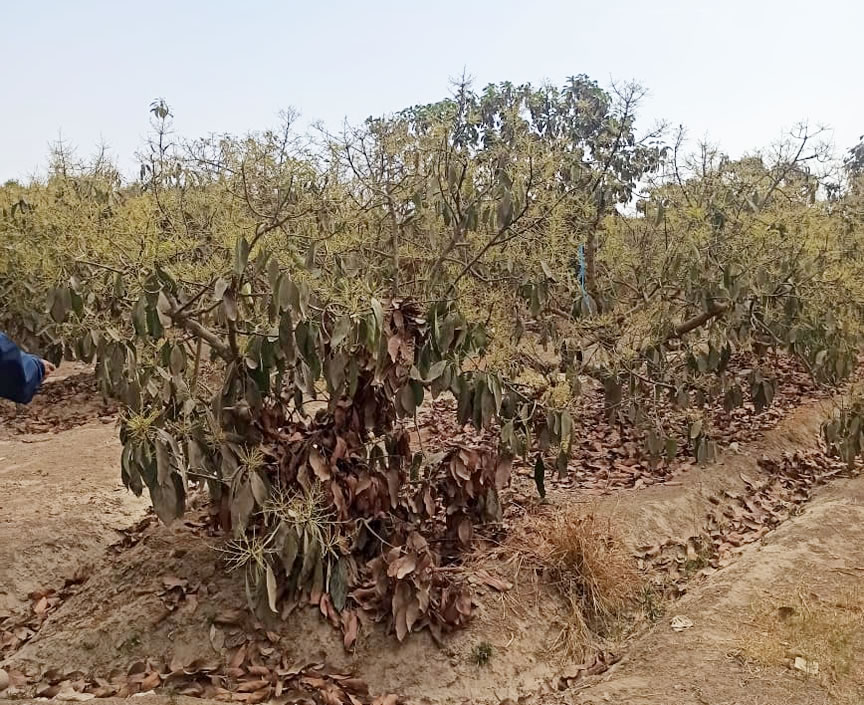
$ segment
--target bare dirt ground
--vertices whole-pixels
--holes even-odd
[[[4,401],[0,418],[0,582],[0,615],[27,603],[29,594],[37,590],[60,587],[65,579],[79,575],[100,560],[107,545],[121,538],[119,531],[128,527],[144,515],[148,502],[135,498],[122,487],[117,470],[119,445],[112,417],[103,422],[105,410],[89,390],[93,375],[84,376],[88,390],[80,390],[84,370],[71,366],[46,384],[46,394],[35,401],[33,407],[16,414],[14,405]],[[51,430],[71,424],[71,430],[43,433],[10,433],[9,419],[15,428]],[[50,414],[41,413],[53,399],[55,403]]]
[[[759,543],[749,546],[735,563],[715,574],[707,584],[673,606],[674,615],[685,616],[693,626],[680,632],[673,631],[667,618],[634,646],[622,663],[603,678],[604,682],[587,687],[576,699],[566,700],[586,705],[611,702],[638,705],[682,704],[743,705],[849,703],[864,703],[864,596],[860,582],[864,576],[864,477],[840,481],[826,490],[805,509]],[[798,662],[799,671],[794,666],[796,656],[807,663]]]
[[[483,567],[510,584],[503,591],[478,583],[478,618],[439,647],[425,634],[413,635],[402,645],[375,625],[363,625],[355,652],[345,653],[338,634],[312,609],[295,612],[287,622],[269,626],[269,645],[291,663],[321,662],[342,672],[358,673],[376,693],[399,693],[409,703],[603,703],[749,705],[864,702],[864,536],[864,478],[824,479],[793,502],[780,492],[785,487],[759,458],[814,447],[819,424],[831,407],[827,402],[810,401],[784,418],[776,428],[705,467],[686,467],[663,483],[587,499],[584,509],[609,516],[627,529],[627,540],[637,554],[647,546],[689,549],[688,539],[715,541],[680,587],[683,597],[658,604],[655,621],[613,643],[615,666],[598,677],[557,648],[568,614],[561,598],[515,555],[504,550]],[[20,700],[30,692],[19,678],[40,679],[49,670],[105,677],[158,663],[179,668],[230,657],[254,644],[243,635],[256,629],[243,610],[242,577],[224,574],[214,539],[194,510],[187,521],[169,529],[145,520],[136,530],[126,531],[145,517],[148,501],[126,493],[119,480],[119,446],[108,408],[93,394],[92,379],[78,367],[50,382],[42,399],[24,413],[0,406],[0,545],[0,635],[13,616],[41,611],[19,643],[0,651],[0,666],[13,675],[13,685],[0,695]],[[651,567],[666,548],[646,551],[643,567],[656,578],[679,580],[674,563]],[[136,698],[139,703],[199,703],[166,685],[160,693]],[[526,508],[526,522],[582,497],[552,492],[553,505]],[[783,503],[783,509],[760,517],[741,509],[754,501]],[[728,516],[736,534],[719,536],[711,513]],[[474,662],[477,646],[488,642],[492,654],[485,666]],[[675,632],[671,619],[681,616],[687,627]]]

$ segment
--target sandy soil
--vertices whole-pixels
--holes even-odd
[[[275,626],[279,648],[299,659],[315,659],[361,674],[375,692],[398,692],[411,703],[610,703],[745,705],[863,702],[864,664],[847,655],[855,649],[812,646],[820,661],[820,674],[808,676],[793,668],[792,647],[810,664],[807,641],[785,646],[788,635],[770,621],[777,608],[795,604],[797,612],[817,614],[806,605],[837,604],[861,581],[864,552],[864,479],[835,481],[763,539],[740,549],[717,573],[693,583],[650,630],[620,646],[621,662],[602,676],[566,681],[559,677],[575,667],[554,647],[566,609],[539,575],[520,573],[511,591],[480,590],[478,619],[437,648],[425,634],[412,636],[401,646],[375,625],[365,625],[354,654],[343,651],[339,637],[312,609],[293,615],[288,623]],[[194,516],[170,529],[153,524],[131,534],[123,531],[145,516],[148,501],[128,494],[120,485],[116,431],[82,373],[74,368],[65,387],[62,376],[50,383],[40,418],[38,406],[27,410],[27,423],[0,434],[0,614],[30,610],[32,593],[60,587],[65,580],[84,573],[88,579],[43,620],[37,634],[0,665],[35,677],[47,669],[78,670],[104,675],[140,660],[182,661],[225,656],[224,641],[238,635],[214,625],[222,611],[244,605],[242,579],[223,573],[214,539]],[[705,516],[723,490],[741,491],[745,477],[759,479],[758,457],[814,445],[819,424],[829,406],[813,401],[794,412],[761,440],[733,451],[706,468],[692,468],[667,483],[589,501],[585,509],[617,516],[633,546],[695,535],[704,529]],[[50,407],[52,427],[79,424],[70,429],[46,434],[21,433],[42,423]],[[488,640],[494,653],[485,667],[471,663],[474,647]],[[137,703],[200,702],[172,695],[142,696]],[[694,626],[679,632],[671,630],[670,618],[683,614]],[[513,563],[488,567],[513,576]],[[9,408],[0,408],[0,418],[14,418]],[[853,630],[844,637],[853,642],[862,635]]]
[[[100,421],[98,414],[102,409],[98,401],[85,405],[85,413],[71,401],[54,409],[53,416],[72,415],[76,418],[89,415],[95,419],[66,431],[41,434],[8,434],[0,440],[0,613],[22,607],[32,591],[57,586],[101,561],[105,547],[123,536],[119,532],[142,517],[148,505],[147,500],[136,498],[121,485],[119,467],[120,448],[114,424]],[[46,383],[49,398],[55,389],[65,386],[70,374],[77,375],[83,370],[72,367]],[[29,416],[37,414],[39,408],[27,410]],[[4,403],[6,412],[12,405]],[[44,404],[44,398],[35,403]]]
[[[849,703],[864,703],[864,657],[859,651],[844,665],[843,644],[836,644],[837,651],[818,649],[819,630],[801,644],[784,644],[782,624],[787,610],[806,611],[820,604],[837,605],[860,586],[864,568],[864,478],[840,481],[826,490],[797,517],[790,520],[758,544],[751,545],[735,563],[714,575],[709,583],[674,605],[674,616],[682,615],[693,623],[693,627],[677,633],[666,619],[632,649],[623,662],[604,677],[604,682],[588,687],[572,702],[595,705],[608,702],[641,705],[681,704],[741,705]],[[819,663],[820,674],[808,675],[792,667],[795,655],[813,662],[817,648],[829,661]],[[838,620],[839,625],[860,623],[861,601],[857,599]],[[847,636],[860,645],[863,636],[857,627]],[[770,614],[768,622],[755,617]],[[829,620],[824,627],[836,629]]]

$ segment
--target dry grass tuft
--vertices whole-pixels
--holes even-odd
[[[562,645],[572,654],[584,653],[585,647],[600,637],[607,637],[637,605],[643,586],[635,561],[610,518],[581,513],[577,507],[570,507],[541,519],[533,528],[531,550],[569,604],[570,616],[561,636]]]
[[[828,591],[831,597],[820,597],[818,589],[800,589],[779,599],[774,597],[754,605],[748,619],[739,628],[739,654],[748,662],[764,666],[792,666],[796,656],[811,664],[818,664],[818,674],[806,676],[815,678],[831,693],[838,703],[864,703],[864,591],[864,587],[855,585]]]

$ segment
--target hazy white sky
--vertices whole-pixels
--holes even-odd
[[[729,0],[710,2],[695,0],[557,0],[437,0],[420,3],[390,0],[293,2],[287,0],[195,1],[0,0],[3,34],[0,51],[0,179],[27,176],[44,164],[49,143],[60,134],[87,155],[103,140],[128,170],[148,128],[148,103],[163,96],[176,112],[176,131],[190,137],[216,132],[243,132],[275,125],[279,110],[293,105],[306,120],[322,120],[330,126],[441,98],[449,92],[449,79],[467,71],[479,85],[503,80],[560,83],[570,74],[585,73],[601,82],[636,79],[649,90],[640,121],[645,128],[658,118],[686,126],[692,138],[708,136],[732,154],[765,145],[800,120],[832,126],[838,150],[852,146],[864,130],[861,47],[864,5],[860,0]]]

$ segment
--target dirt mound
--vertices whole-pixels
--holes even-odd
[[[804,510],[762,541],[747,548],[733,565],[717,573],[708,584],[674,606],[675,613],[693,625],[677,633],[666,619],[632,649],[624,662],[605,677],[606,681],[589,688],[574,701],[588,705],[612,702],[649,705],[723,703],[783,703],[806,705],[829,702],[860,703],[864,697],[864,631],[861,617],[864,603],[860,588],[861,570],[864,565],[864,477],[838,481]],[[551,698],[543,702],[564,702]]]
[[[359,673],[375,693],[398,692],[413,702],[493,702],[526,694],[561,668],[563,659],[552,652],[560,630],[553,616],[562,614],[564,605],[552,592],[545,594],[525,575],[522,584],[500,590],[478,585],[479,616],[468,630],[456,633],[439,647],[424,633],[413,635],[401,645],[379,625],[363,622],[354,653],[344,651],[341,634],[323,622],[317,608],[297,609],[286,622],[257,625],[241,607],[245,604],[241,577],[225,573],[218,550],[221,541],[206,537],[202,522],[188,522],[172,530],[156,524],[109,552],[94,575],[46,621],[37,635],[7,662],[7,667],[37,681],[47,669],[63,673],[76,671],[108,677],[139,662],[159,661],[163,674],[202,659],[216,662],[220,668],[235,661],[239,650],[247,651],[265,634],[282,659],[298,664],[319,663],[341,673]],[[479,644],[488,644],[490,655],[486,664],[477,662]]]
[[[118,450],[112,429],[99,423],[52,436],[0,441],[0,456],[11,460],[0,471],[4,524],[0,524],[1,584],[12,586],[5,597],[16,610],[41,611],[30,634],[1,665],[17,679],[12,694],[55,693],[74,684],[102,695],[128,694],[160,684],[173,701],[184,694],[239,699],[252,703],[316,682],[319,700],[327,689],[347,695],[356,674],[373,693],[399,693],[407,702],[430,703],[569,702],[580,693],[584,703],[595,702],[730,702],[720,676],[696,661],[705,640],[707,662],[733,680],[755,669],[749,685],[765,682],[766,703],[789,688],[802,698],[824,696],[826,683],[812,677],[802,684],[784,663],[761,662],[742,644],[729,646],[726,639],[745,631],[730,626],[733,616],[749,615],[759,585],[778,585],[784,605],[793,601],[780,577],[793,577],[790,560],[824,560],[850,571],[862,563],[844,547],[851,535],[843,526],[858,516],[828,522],[824,508],[816,526],[801,523],[819,504],[797,516],[823,479],[824,461],[812,461],[802,479],[789,467],[759,461],[764,454],[780,459],[786,449],[814,449],[818,424],[830,406],[813,402],[794,411],[760,441],[704,467],[686,467],[656,486],[626,489],[591,501],[584,510],[608,515],[627,530],[630,546],[663,542],[683,552],[661,567],[645,560],[646,574],[663,573],[690,595],[680,602],[654,604],[647,594],[642,618],[660,620],[645,638],[633,642],[634,623],[595,647],[582,664],[568,660],[560,646],[571,619],[566,600],[554,590],[544,570],[511,545],[485,551],[475,562],[476,617],[468,627],[435,644],[427,633],[414,634],[400,645],[384,626],[363,621],[354,652],[343,649],[341,634],[322,619],[317,608],[298,609],[284,622],[257,625],[242,607],[245,603],[242,576],[227,574],[219,549],[223,539],[209,536],[207,519],[199,509],[170,529],[147,519],[131,531],[120,531],[142,517],[147,503],[119,489]],[[731,547],[710,570],[671,575],[687,562],[689,537],[704,535],[710,513],[741,508],[716,534],[722,546],[728,531],[759,523],[761,514],[747,505],[755,496],[764,507],[781,498],[785,511],[765,512],[765,529],[753,529],[764,544],[767,567],[758,561],[760,543]],[[551,505],[525,498],[509,516],[511,536],[524,536],[531,522],[552,515],[584,495],[553,487]],[[680,612],[695,624],[681,633],[669,631],[669,619]],[[63,589],[64,579],[81,573],[87,564],[86,582]],[[739,582],[748,588],[731,603],[727,596]],[[661,685],[655,673],[667,674],[671,689]],[[612,665],[608,682],[593,682]],[[842,566],[826,550],[848,558]],[[829,509],[842,517],[839,499]],[[721,698],[699,700],[701,691]]]

